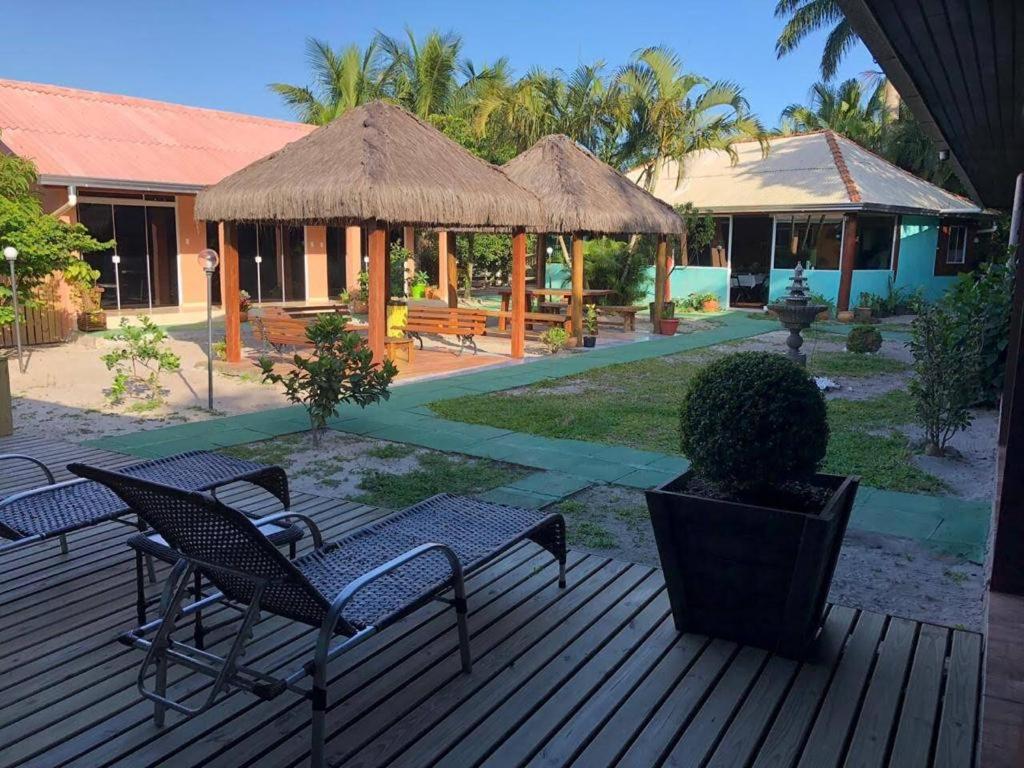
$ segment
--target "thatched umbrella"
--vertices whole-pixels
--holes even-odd
[[[197,195],[196,218],[225,222],[225,295],[236,295],[238,287],[237,251],[231,238],[236,222],[276,221],[300,224],[363,225],[369,229],[369,338],[376,357],[383,357],[386,316],[386,284],[387,264],[385,223],[430,228],[475,228],[513,232],[513,256],[519,249],[525,275],[525,229],[535,230],[544,219],[539,202],[496,168],[478,158],[428,124],[399,107],[377,101],[348,111],[342,117],[235,173]],[[236,319],[231,321],[232,302],[227,303],[229,359],[241,359]],[[524,322],[517,328],[513,317],[512,355],[522,356]],[[523,294],[513,312],[521,315],[526,301]]]
[[[655,291],[657,307],[662,305],[667,268],[667,236],[682,234],[685,224],[673,208],[646,191],[565,135],[548,135],[504,165],[503,169],[511,179],[537,196],[543,205],[546,222],[544,231],[554,233],[572,233],[572,323],[578,339],[582,338],[583,234],[650,234],[659,236]],[[538,263],[543,260],[542,246],[538,246]],[[659,318],[652,318],[657,330]]]

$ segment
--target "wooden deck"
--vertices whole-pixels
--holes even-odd
[[[475,667],[471,676],[460,673],[451,611],[439,605],[425,608],[334,663],[329,720],[331,761],[344,766],[656,766],[895,766],[971,767],[977,745],[981,636],[833,605],[815,658],[801,664],[725,641],[674,632],[659,570],[572,552],[567,589],[559,590],[549,555],[525,544],[468,580]],[[302,766],[309,751],[309,703],[287,693],[268,703],[238,693],[191,721],[171,715],[167,728],[157,731],[134,686],[141,655],[112,641],[117,632],[133,626],[133,557],[123,543],[129,529],[111,523],[71,536],[71,554],[62,557],[55,541],[0,557],[0,766]],[[270,616],[259,622],[245,660],[264,669],[292,669],[310,655],[312,632]],[[380,509],[298,494],[294,507],[317,518],[330,538],[386,514]],[[125,463],[126,457],[46,441],[0,439],[0,452],[19,450],[45,456],[58,465],[73,459],[109,464]],[[224,495],[249,509],[273,511],[273,502],[260,493],[239,488]],[[177,691],[200,695],[207,682],[177,669],[171,673]],[[28,472],[2,475],[0,491],[28,485]],[[222,647],[232,628],[224,625],[210,634],[210,646]],[[207,627],[238,615],[223,608],[206,616]]]

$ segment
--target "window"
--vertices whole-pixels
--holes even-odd
[[[699,251],[692,250],[687,253],[690,266],[714,267],[728,267],[728,259],[729,231],[730,223],[728,217],[717,217],[714,219],[715,233],[712,242]]]
[[[891,269],[895,230],[895,216],[878,216],[860,215],[857,224],[857,247],[854,264],[854,270],[887,270]]]
[[[947,242],[946,259],[946,263],[958,265],[966,263],[967,230],[966,226],[962,225],[949,226],[949,232]]]
[[[776,218],[775,233],[774,267],[778,269],[793,269],[799,261],[805,266],[820,270],[838,270],[840,262],[842,227],[842,219],[831,219],[820,216],[816,218],[808,217],[804,219],[791,218],[787,221],[780,218]]]

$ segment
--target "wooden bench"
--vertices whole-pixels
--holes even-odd
[[[547,312],[524,312],[525,325],[528,331],[532,331],[534,325],[540,325],[548,327],[560,327],[570,333],[572,325],[569,315]],[[510,321],[513,312],[502,310],[487,311],[487,316],[497,318],[502,321]],[[500,322],[497,331],[491,329],[490,333],[501,336],[509,336],[509,330]],[[535,339],[540,337],[538,333],[528,333],[526,337]]]
[[[635,331],[636,323],[636,316],[640,308],[633,306],[597,306],[597,311],[599,315],[614,315],[622,318],[623,332]]]
[[[410,305],[408,309],[408,314],[405,324],[401,329],[406,335],[419,341],[421,350],[423,346],[422,333],[456,336],[460,342],[460,356],[466,346],[471,346],[475,355],[478,350],[474,338],[485,333],[488,313],[482,310],[436,306]]]
[[[315,315],[307,317],[295,317],[282,307],[263,307],[253,318],[253,323],[259,337],[279,354],[287,347],[300,348],[313,346],[306,336],[307,326],[315,319]],[[399,359],[412,363],[412,345],[410,340],[405,338],[385,338],[385,352],[390,359]],[[345,327],[351,331],[365,335],[367,329],[365,325],[350,323]]]

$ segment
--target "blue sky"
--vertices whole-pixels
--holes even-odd
[[[376,30],[399,35],[407,24],[420,34],[434,28],[455,30],[464,37],[466,56],[479,63],[507,55],[518,74],[534,66],[569,69],[578,63],[604,59],[611,69],[626,61],[634,50],[653,44],[673,46],[691,71],[740,83],[752,107],[768,126],[774,126],[787,103],[804,100],[817,75],[823,35],[778,62],[772,46],[782,23],[773,18],[774,0],[633,0],[476,2],[425,0],[378,0],[374,2],[237,0],[52,0],[46,3],[5,4],[5,27],[18,33],[5,36],[0,51],[0,77],[47,82],[282,118],[291,116],[265,84],[274,80],[304,84],[309,80],[303,42],[309,35],[323,38],[335,45],[369,42]],[[856,76],[875,67],[864,46],[858,46],[839,75]]]

